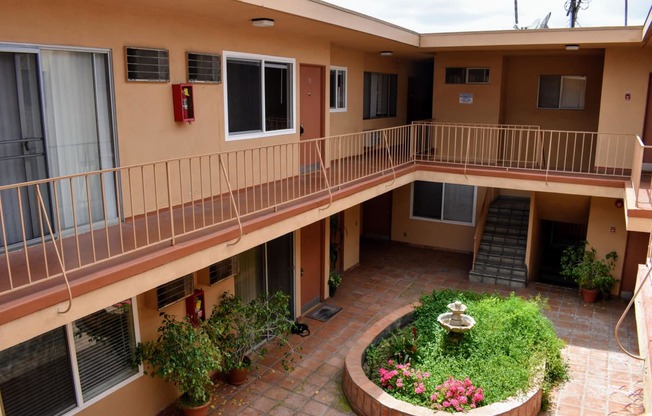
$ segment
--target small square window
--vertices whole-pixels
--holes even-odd
[[[585,104],[586,76],[539,75],[539,80],[537,104],[537,108],[542,109],[570,109],[579,110],[584,109]]]
[[[221,55],[217,54],[206,54],[191,52],[187,52],[188,77],[188,81],[194,83],[221,83]]]
[[[446,68],[445,81],[446,84],[464,84],[466,80],[466,68],[458,68],[454,67],[452,68]]]
[[[128,81],[169,82],[169,52],[165,49],[153,49],[145,48],[125,47],[126,54],[127,76]]]
[[[489,68],[468,68],[467,73],[467,78],[466,82],[469,83],[480,84],[489,83]]]

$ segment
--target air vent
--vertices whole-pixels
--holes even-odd
[[[157,49],[126,47],[127,77],[128,81],[166,82],[170,81],[169,70],[169,52],[165,49]]]
[[[188,81],[194,83],[221,83],[221,55],[217,54],[207,54],[191,52],[187,52],[188,77]]]
[[[193,274],[187,275],[160,286],[156,288],[156,306],[159,310],[171,305],[191,295],[194,289],[194,285]]]
[[[211,265],[209,268],[209,277],[208,282],[211,286],[219,282],[237,274],[239,270],[238,269],[238,262],[237,257],[233,257]]]

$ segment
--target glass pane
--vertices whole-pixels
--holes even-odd
[[[2,403],[6,416],[54,416],[63,414],[76,407],[76,403],[69,351],[64,327],[61,327],[0,352],[0,390],[2,398]]]
[[[445,75],[445,84],[465,84],[465,72],[466,74],[465,68],[458,68],[452,67],[454,68],[446,68]]]
[[[84,402],[89,400],[125,380],[138,372],[130,364],[133,360],[133,355],[135,347],[132,307],[130,300],[126,300],[110,307],[103,309],[74,322],[73,327],[77,360]]]
[[[562,78],[561,99],[560,108],[567,109],[584,109],[585,97],[586,77],[576,77],[564,76]]]
[[[467,80],[468,83],[489,83],[489,68],[469,68],[467,72],[468,79]]]
[[[423,181],[415,181],[413,187],[412,216],[426,218],[441,220],[442,200],[442,190],[443,184]]]
[[[337,108],[337,71],[335,70],[330,70],[330,108],[333,109]]]
[[[451,184],[446,184],[444,190],[444,200],[443,219],[445,220],[473,224],[474,216],[474,202],[475,188],[474,186]]]
[[[337,108],[342,109],[346,107],[346,71],[337,71]]]
[[[235,295],[240,297],[246,304],[254,299],[260,294],[264,293],[265,289],[264,280],[264,265],[263,261],[264,247],[262,245],[251,249],[239,255],[239,272],[234,279],[235,289]]]
[[[250,61],[231,58],[227,60],[227,82],[228,129],[229,133],[253,132],[262,131],[262,117],[261,66],[260,61]]]
[[[291,90],[291,65],[286,63],[265,63],[265,131],[283,130],[291,128],[292,123]]]
[[[538,108],[549,108],[554,109],[559,108],[561,77],[557,75],[541,75],[539,79]]]

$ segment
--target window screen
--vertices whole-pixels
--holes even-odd
[[[584,109],[585,102],[586,80],[586,76],[541,75],[539,78],[539,86],[537,107],[543,109]]]
[[[397,88],[398,76],[395,74],[389,74],[364,72],[364,80],[363,115],[364,119],[391,117],[396,117],[397,101]]]
[[[169,54],[167,49],[155,49],[128,47],[126,49],[127,75],[127,80],[133,81],[169,82]]]
[[[210,285],[216,284],[216,283],[232,276],[238,273],[238,265],[237,256],[235,257],[229,258],[213,264],[209,268],[209,281]]]
[[[65,327],[61,327],[0,352],[0,390],[2,394],[2,403],[6,416],[41,416],[60,415],[76,407],[75,391]]]
[[[166,284],[157,287],[157,305],[158,309],[161,309],[187,297],[191,295],[194,289],[194,284],[193,275],[190,274],[174,280]]]
[[[474,224],[475,216],[475,202],[476,188],[473,186],[420,181],[413,182],[412,203],[412,217],[448,222],[452,222],[470,224]]]
[[[290,62],[283,62],[283,58],[271,59],[251,57],[227,57],[226,69],[228,129],[231,139],[240,134],[253,133],[261,133],[292,129],[294,125],[294,65]]]
[[[188,82],[217,83],[221,83],[221,56],[218,54],[203,54],[191,52],[187,52],[188,78]]]
[[[347,72],[346,69],[340,68],[342,69],[330,69],[330,110],[346,110],[346,76]]]
[[[103,309],[78,320],[73,323],[73,329],[75,337],[75,347],[82,393],[84,401],[88,401],[104,391],[137,373],[136,369],[132,368],[130,364],[133,360],[133,355],[135,348],[135,341],[130,301],[125,301],[116,306]]]

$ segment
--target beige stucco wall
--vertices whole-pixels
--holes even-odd
[[[436,55],[434,69],[433,104],[433,117],[436,121],[445,122],[484,123],[500,123],[500,116],[503,61],[502,53],[484,52],[463,53],[456,52],[454,53],[440,53]],[[445,84],[445,71],[447,67],[490,68],[489,84]],[[459,93],[473,93],[473,104],[459,104]]]
[[[476,226],[463,225],[420,219],[411,219],[411,199],[412,185],[407,185],[395,190],[393,194],[392,219],[392,225],[391,240],[415,245],[460,252],[473,253]],[[478,214],[479,206],[484,197],[487,188],[478,188],[476,200],[476,218]]]
[[[364,55],[362,52],[346,49],[336,46],[332,46],[331,51],[331,66],[344,67],[347,69],[347,107],[346,111],[330,111],[330,135],[335,135],[359,132],[363,130],[363,121],[362,117],[363,111]]]
[[[535,200],[539,219],[544,220],[581,224],[587,224],[589,217],[591,197],[587,196],[578,195],[537,192]]]
[[[580,55],[567,54],[559,56],[538,55],[532,56],[508,56],[505,61],[505,69],[508,80],[505,91],[504,124],[518,124],[537,125],[544,129],[583,131],[597,131],[600,106],[600,90],[602,83],[602,75],[603,55]],[[585,108],[581,110],[537,109],[538,85],[538,75],[570,75],[587,76],[585,103]]]
[[[649,76],[652,71],[652,50],[648,48],[608,48],[605,52],[600,115],[599,126],[599,131],[605,133],[625,133],[642,134],[646,107],[648,82]],[[625,93],[630,93],[631,98],[628,102],[625,98]]]
[[[602,258],[609,252],[613,250],[617,252],[618,256],[618,260],[613,275],[616,279],[621,279],[625,251],[627,240],[627,233],[623,208],[619,208],[615,206],[615,199],[607,198],[591,197],[589,221],[587,231],[587,240],[591,246],[595,247],[600,258]],[[612,293],[616,294],[619,293],[619,282],[613,288]],[[616,229],[612,233],[612,227]]]

